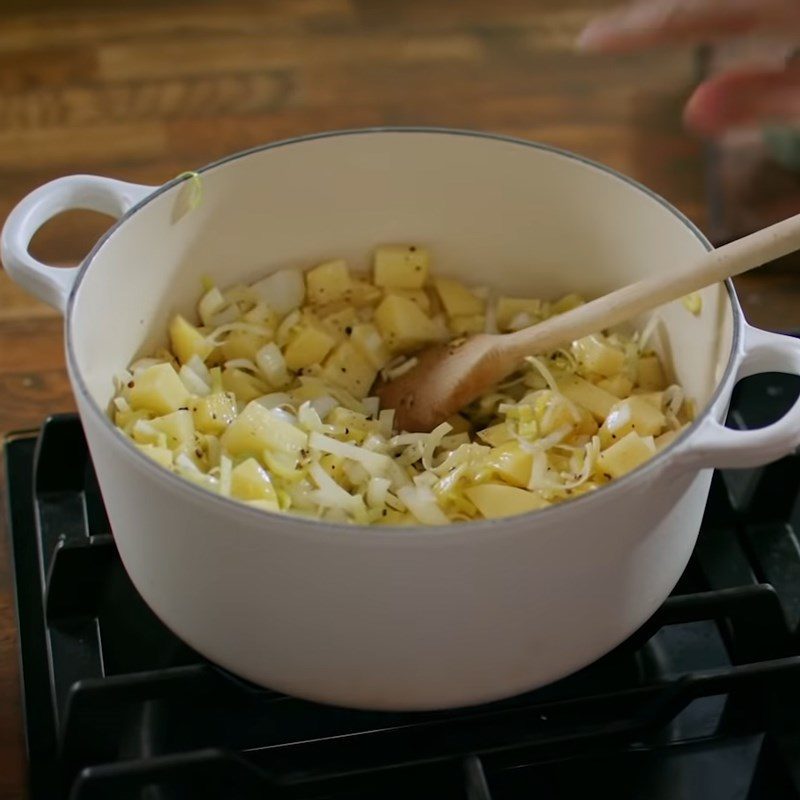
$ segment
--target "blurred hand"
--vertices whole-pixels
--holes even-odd
[[[631,5],[593,20],[583,31],[577,45],[588,52],[623,53],[665,44],[690,44],[761,32],[777,32],[800,41],[800,0],[640,0]],[[750,69],[727,72],[712,78],[699,86],[686,105],[684,119],[689,128],[706,135],[717,135],[728,129],[766,122],[800,121],[800,64],[789,63],[782,69]]]

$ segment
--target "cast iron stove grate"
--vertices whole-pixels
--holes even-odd
[[[800,548],[797,537],[800,458],[795,455],[765,469],[716,474],[697,550],[672,596],[641,631],[599,662],[552,686],[501,703],[455,711],[420,714],[368,713],[315,705],[251,686],[206,662],[169,632],[142,601],[120,565],[77,417],[51,417],[39,433],[10,436],[5,446],[12,548],[16,583],[31,798],[170,800],[206,798],[399,798],[479,800],[569,800],[606,793],[621,800],[800,800]],[[757,427],[779,416],[798,394],[800,382],[788,376],[751,377],[737,387],[730,420],[736,426]]]

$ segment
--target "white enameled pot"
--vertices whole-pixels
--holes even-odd
[[[264,146],[201,169],[203,202],[191,208],[186,180],[150,188],[87,175],[60,178],[32,192],[11,212],[2,234],[2,262],[16,281],[66,314],[66,362],[121,559],[140,594],[171,629],[209,659],[256,683],[311,700],[375,709],[429,709],[471,704],[509,696],[558,679],[606,653],[642,625],[664,600],[682,573],[695,543],[714,467],[743,467],[775,460],[800,444],[800,403],[778,422],[758,431],[736,432],[721,425],[737,378],[764,370],[800,373],[800,343],[747,326],[730,284],[707,288],[697,318],[677,302],[661,309],[656,340],[678,379],[698,402],[698,419],[678,441],[633,473],[589,495],[524,516],[436,528],[365,528],[341,526],[255,510],[206,492],[155,465],[115,430],[106,413],[114,374],[164,337],[167,320],[174,311],[191,312],[204,274],[224,285],[256,278],[289,264],[300,268],[340,255],[357,267],[378,243],[412,242],[431,247],[437,272],[520,294],[549,297],[571,290],[594,296],[659,270],[670,270],[710,246],[689,220],[645,188],[595,163],[548,147],[481,133],[424,129],[379,129],[325,134]],[[34,231],[55,214],[73,208],[93,209],[120,217],[78,269],[55,269],[33,260],[27,248]]]

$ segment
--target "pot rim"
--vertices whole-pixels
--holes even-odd
[[[232,513],[245,515],[253,521],[266,521],[309,534],[312,527],[315,533],[361,536],[368,530],[370,538],[416,540],[421,537],[498,533],[523,520],[544,524],[556,519],[555,514],[581,510],[594,501],[598,494],[607,499],[624,492],[636,482],[656,473],[687,439],[711,414],[736,368],[742,334],[743,316],[731,279],[724,281],[733,314],[732,341],[727,363],[712,395],[700,413],[676,440],[639,467],[593,492],[559,502],[545,508],[503,518],[457,522],[439,526],[362,525],[334,523],[296,514],[255,509],[231,498],[215,494],[155,464],[119,431],[89,392],[78,366],[72,332],[73,308],[84,277],[94,260],[116,231],[142,208],[183,181],[185,177],[179,176],[156,189],[122,215],[98,240],[82,262],[70,292],[65,311],[65,350],[73,386],[103,428],[119,440],[127,455],[140,470],[157,471],[159,478],[177,491],[199,500],[213,500]],[[327,131],[288,138],[246,149],[223,157],[196,170],[201,175],[253,154],[301,143],[345,136],[384,134],[420,134],[469,137],[530,148],[575,161],[623,182],[658,203],[694,234],[708,252],[714,248],[701,230],[681,211],[648,187],[610,167],[581,155],[552,145],[497,133],[436,126],[376,126]]]

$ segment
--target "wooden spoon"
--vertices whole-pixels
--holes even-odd
[[[415,366],[395,380],[376,387],[382,407],[396,409],[396,426],[399,430],[428,431],[486,392],[521,366],[525,357],[553,349],[600,330],[613,326],[651,309],[800,249],[800,214],[704,254],[682,269],[657,274],[622,288],[541,323],[513,333],[474,335],[459,345],[440,345],[422,351]]]

